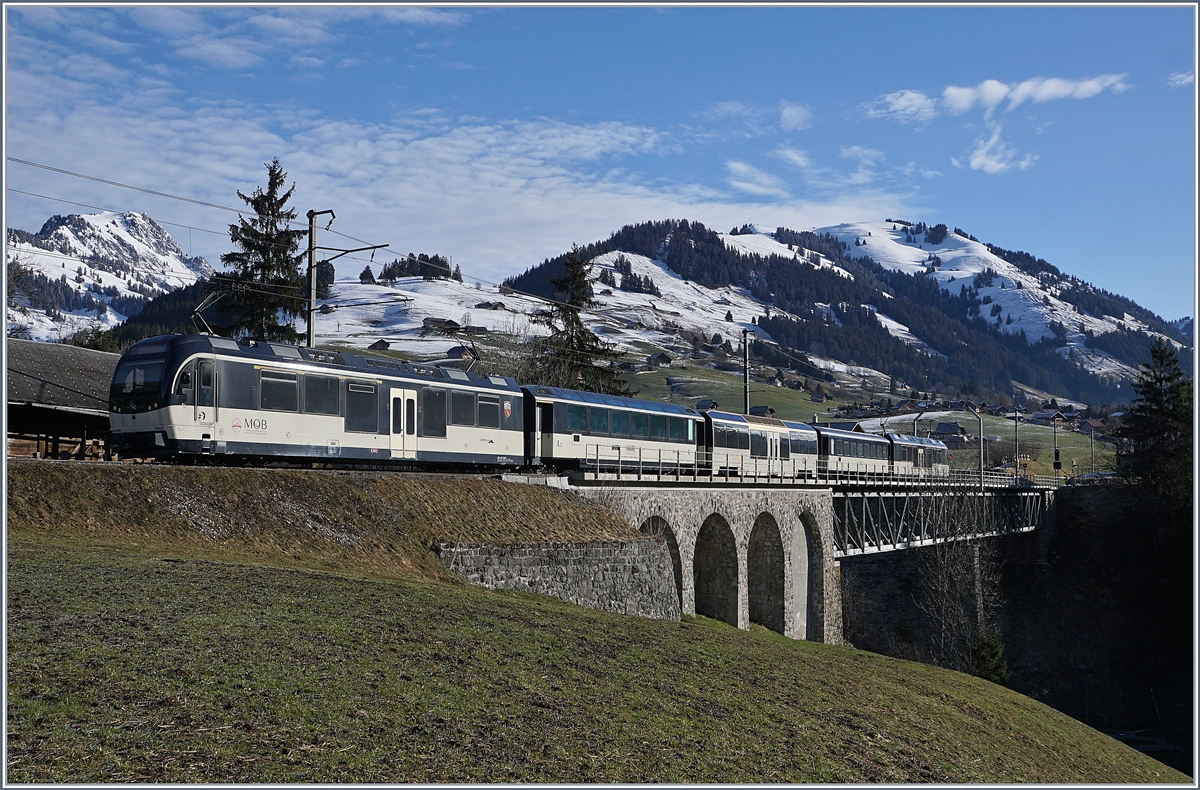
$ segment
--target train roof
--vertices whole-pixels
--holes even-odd
[[[521,389],[531,396],[573,402],[620,408],[657,412],[681,416],[699,416],[698,412],[693,409],[672,403],[621,396],[571,390],[563,388],[532,385],[524,385]]]
[[[820,435],[839,438],[855,440],[864,440],[880,442],[886,442],[887,438],[881,435],[855,431],[851,431],[826,427],[825,423],[813,427]]]
[[[777,419],[756,415],[745,415],[714,410],[708,410],[706,413],[712,418],[730,422],[738,422],[759,425],[767,425],[775,427],[783,427],[784,423]]]
[[[915,445],[940,449],[947,449],[947,446],[942,442],[938,440],[926,437],[922,437],[905,434],[898,434],[890,433],[886,435],[895,443]]]
[[[274,361],[286,364],[303,362],[370,374],[391,374],[430,380],[439,380],[513,391],[519,389],[515,379],[497,376],[480,376],[464,370],[321,349],[313,349],[266,341],[240,341],[213,335],[160,335],[140,341],[126,351],[125,355],[157,352],[160,345],[162,353],[182,349],[187,353],[217,352],[257,361]]]
[[[813,426],[806,423],[788,420],[782,420],[783,424],[790,429],[810,432],[815,434],[815,430]]]

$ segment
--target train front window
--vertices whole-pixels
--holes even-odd
[[[159,401],[160,397],[165,359],[135,358],[121,361],[115,371],[110,390],[110,404],[123,412],[149,411]]]

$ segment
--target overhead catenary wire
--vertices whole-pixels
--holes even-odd
[[[9,156],[7,160],[15,163],[38,168],[83,179],[189,203],[236,213],[240,215],[251,213],[244,210],[208,202],[103,178]],[[610,318],[598,310],[572,304],[551,298],[509,288],[516,295],[539,301],[549,305],[562,307],[601,318]],[[41,198],[117,213],[125,213],[114,210],[43,195],[26,192],[9,187],[8,190]],[[184,224],[163,221],[162,223],[225,236],[223,232]],[[498,287],[503,284],[464,273],[464,276],[474,281]],[[369,244],[367,241],[339,231],[329,230],[329,232],[360,243]],[[778,344],[772,344],[785,356],[794,361],[811,364],[782,350]],[[289,225],[299,224],[289,218],[272,215],[257,215],[261,217],[287,220]],[[374,262],[347,254],[346,259],[369,263]],[[65,259],[82,262],[80,258],[70,258]],[[52,254],[38,250],[38,254]],[[174,278],[182,281],[182,277],[174,276]],[[262,293],[275,293],[268,291],[258,291]],[[379,304],[387,304],[390,302],[379,302]],[[247,281],[237,281],[245,284]],[[368,303],[360,306],[370,306]],[[215,280],[220,276],[214,276]]]

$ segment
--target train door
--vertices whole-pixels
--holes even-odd
[[[537,455],[543,459],[549,459],[554,457],[553,412],[553,403],[538,403],[537,405],[537,420],[538,424],[536,427],[539,445]]]
[[[391,457],[395,459],[415,459],[417,447],[416,422],[416,392],[412,390],[392,389],[390,410],[391,420]]]
[[[201,452],[209,453],[213,452],[213,428],[217,420],[217,376],[215,360],[202,358],[195,364],[195,398],[194,415],[197,426],[201,432]]]

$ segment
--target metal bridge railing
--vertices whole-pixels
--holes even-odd
[[[628,454],[619,446],[594,444],[586,446],[580,470],[585,480],[652,480],[666,482],[738,483],[750,485],[803,484],[822,486],[857,485],[872,487],[980,487],[988,489],[1039,488],[1058,488],[1063,481],[1044,475],[1018,476],[998,471],[983,471],[981,482],[979,471],[951,469],[948,473],[929,469],[915,468],[908,471],[894,472],[881,468],[882,461],[865,462],[854,459],[836,458],[834,462],[807,455],[785,459],[691,450],[657,450],[647,454],[640,447],[635,455]]]

